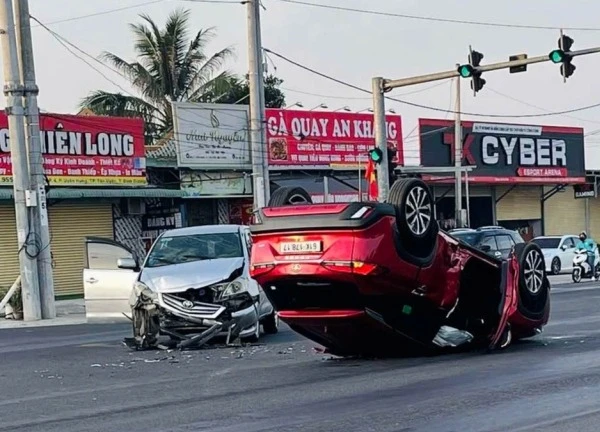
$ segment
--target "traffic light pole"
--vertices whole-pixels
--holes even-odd
[[[454,146],[455,176],[455,214],[456,228],[460,228],[463,227],[462,209],[462,173],[461,169],[462,159],[462,138],[461,107],[461,91],[460,78],[456,76],[456,91],[455,114],[455,131]]]
[[[404,87],[436,81],[461,77],[457,67],[452,70],[400,79],[392,80],[376,77],[372,79],[373,105],[375,132],[375,143],[376,147],[381,149],[383,154],[383,160],[377,167],[377,172],[379,192],[379,200],[384,201],[387,197],[389,189],[389,182],[387,179],[387,169],[388,165],[387,154],[387,147],[385,127],[385,93],[397,88]],[[473,69],[477,72],[486,72],[504,69],[508,69],[533,64],[547,62],[551,61],[550,56],[547,54],[539,56],[508,61],[485,65],[478,66]],[[592,54],[600,53],[600,47],[585,49],[567,52],[570,57],[575,57]],[[460,170],[455,174],[460,177]],[[455,147],[460,147],[458,141]]]

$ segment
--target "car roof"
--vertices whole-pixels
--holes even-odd
[[[208,234],[214,234],[237,233],[241,229],[246,227],[243,225],[224,224],[220,225],[207,225],[188,227],[182,228],[178,228],[167,231],[163,234],[163,237],[173,237],[189,235]]]

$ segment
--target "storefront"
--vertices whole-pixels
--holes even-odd
[[[582,203],[574,198],[573,185],[585,183],[584,149],[583,128],[469,122],[465,121],[462,125],[463,135],[463,165],[473,166],[473,170],[468,174],[470,220],[473,227],[490,224],[497,224],[520,231],[525,238],[546,234],[561,234],[580,226],[585,220]],[[421,164],[424,168],[454,166],[454,122],[445,120],[419,119]],[[423,175],[425,180],[437,186],[442,183],[452,184],[453,179],[430,175]],[[446,199],[445,210],[448,215],[454,215],[454,199]],[[466,198],[462,206],[466,207]]]
[[[272,187],[287,186],[301,186],[310,194],[313,202],[347,202],[359,200],[361,194],[363,199],[367,199],[366,181],[363,179],[367,163],[368,151],[375,146],[374,137],[373,115],[358,113],[277,109],[266,109],[267,133],[267,148]],[[404,161],[401,118],[399,115],[386,115],[386,130],[388,145],[396,149],[395,162],[402,165]]]
[[[130,188],[135,185],[142,188],[146,185],[143,125],[141,120],[102,117],[42,114],[40,118],[44,167],[48,180],[48,217],[51,239],[51,248],[55,290],[57,296],[82,294],[83,290],[81,275],[84,264],[84,237],[91,236],[114,238],[113,208],[119,197],[134,189],[139,195],[140,189]],[[0,114],[0,238],[0,285],[8,286],[13,283],[19,272],[18,250],[12,186],[12,168],[8,143],[8,128],[6,115]],[[34,241],[33,250],[48,247]]]

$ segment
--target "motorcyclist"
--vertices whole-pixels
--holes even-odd
[[[594,268],[595,254],[595,244],[593,240],[587,237],[585,230],[579,234],[579,241],[576,247],[577,250],[585,250],[587,253],[587,262],[592,270],[592,280],[595,280]]]

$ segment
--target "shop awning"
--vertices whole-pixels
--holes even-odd
[[[48,195],[48,199],[73,199],[96,198],[179,198],[183,196],[179,189],[153,188],[149,187],[137,188],[120,188],[116,189],[98,188],[56,187],[49,190]],[[13,189],[4,187],[0,189],[0,200],[13,200]]]

